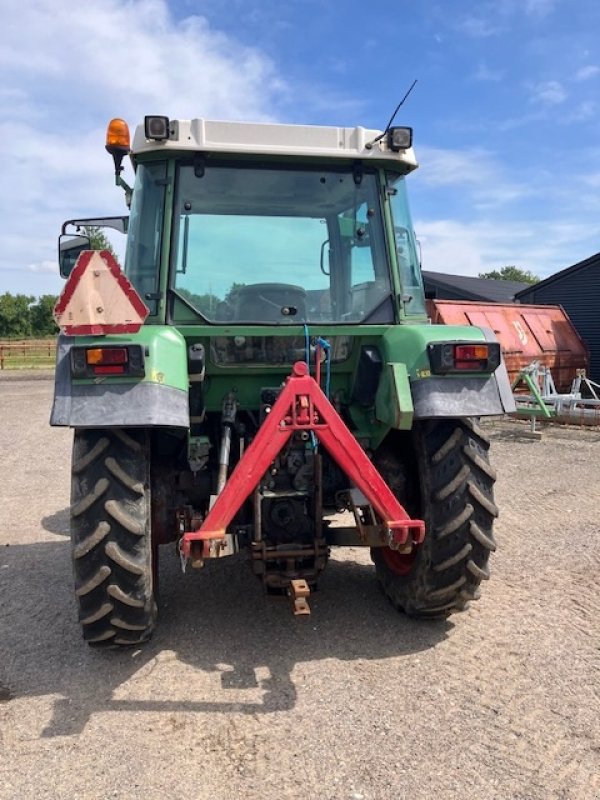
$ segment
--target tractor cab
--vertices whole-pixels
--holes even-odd
[[[363,129],[302,128],[312,133],[301,144],[296,126],[274,125],[260,126],[269,143],[250,153],[257,126],[241,123],[178,122],[151,116],[137,132],[131,152],[136,174],[133,190],[120,177],[125,146],[113,142],[128,140],[122,120],[112,120],[106,145],[116,158],[117,182],[125,187],[131,206],[124,270],[158,322],[173,324],[289,325],[322,324],[392,324],[425,316],[424,296],[416,246],[403,178],[415,165],[409,129],[391,129],[406,132],[405,146],[391,145],[391,133],[377,142],[377,132]],[[61,242],[61,272],[66,275],[84,245],[77,236]],[[116,124],[124,139],[119,140],[112,131]]]

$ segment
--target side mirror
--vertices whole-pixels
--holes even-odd
[[[59,238],[59,265],[60,275],[65,278],[69,277],[75,265],[80,254],[84,251],[91,249],[90,237],[79,235],[62,234]]]

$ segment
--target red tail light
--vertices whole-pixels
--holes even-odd
[[[128,360],[127,348],[94,348],[86,350],[86,361],[88,365],[98,366],[99,365],[125,365]]]
[[[127,348],[92,348],[86,350],[86,364],[91,367],[93,373],[98,375],[107,374],[124,374],[128,358]]]
[[[142,346],[137,344],[117,347],[105,346],[96,346],[92,347],[78,346],[71,348],[71,371],[73,376],[77,378],[88,378],[98,375],[124,375],[142,378],[145,374],[144,361],[144,351]]]
[[[489,352],[487,343],[486,345],[455,345],[454,350],[454,365],[457,370],[471,370],[476,369],[479,371],[484,371],[487,365]]]
[[[501,354],[499,342],[476,343],[456,342],[430,344],[428,348],[431,371],[436,374],[454,373],[467,371],[474,372],[494,372],[501,362]]]

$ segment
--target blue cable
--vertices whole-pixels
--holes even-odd
[[[305,351],[306,361],[308,368],[308,373],[310,376],[310,337],[308,325],[304,322],[305,347]],[[314,431],[310,430],[310,439],[312,448],[315,453],[318,447],[318,441]]]
[[[305,351],[306,361],[308,369],[308,373],[310,376],[310,340],[308,324],[304,323],[305,347]]]

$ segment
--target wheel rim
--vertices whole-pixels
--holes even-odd
[[[419,549],[419,546],[414,546],[410,553],[401,553],[388,547],[381,548],[381,553],[386,564],[389,569],[396,574],[401,576],[408,575],[412,569],[416,560]]]

